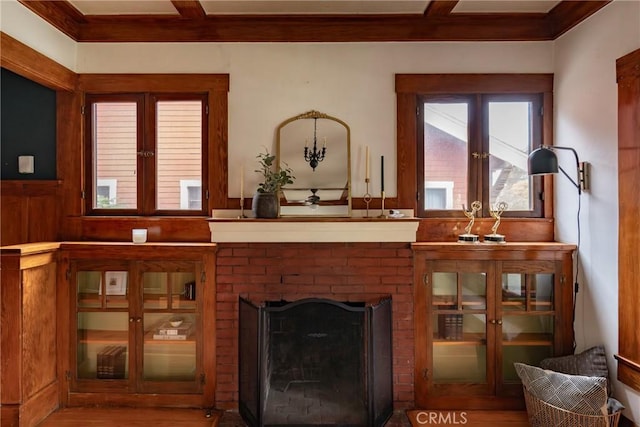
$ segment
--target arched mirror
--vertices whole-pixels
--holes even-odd
[[[284,198],[281,202],[280,215],[285,216],[351,216],[350,154],[350,130],[348,125],[339,119],[314,110],[283,121],[277,128],[277,157],[281,167],[285,165],[292,169],[296,178],[294,184],[284,187],[282,193]]]

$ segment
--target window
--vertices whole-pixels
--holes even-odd
[[[143,93],[131,94],[88,95],[86,99],[87,130],[88,175],[87,182],[92,184],[87,196],[88,211],[94,213],[151,215],[174,214],[205,214],[206,208],[202,202],[206,182],[207,136],[207,96],[200,94],[162,94]],[[106,176],[114,183],[114,187],[105,188]],[[186,191],[182,182],[189,182],[189,187]],[[117,194],[114,188],[117,181]]]
[[[416,168],[399,168],[398,187],[399,204],[411,197],[405,189],[411,182],[410,171],[415,171],[415,204],[418,217],[449,217],[462,216],[463,205],[467,210],[474,200],[480,201],[483,207],[480,217],[490,217],[489,210],[499,202],[506,202],[509,206],[502,216],[540,217],[543,213],[542,177],[529,177],[527,170],[527,160],[529,152],[542,144],[545,136],[550,137],[551,120],[543,116],[546,108],[551,109],[551,89],[552,79],[550,75],[398,75],[396,81],[399,108],[398,129],[406,129],[412,126],[416,129],[415,136],[399,133],[398,144],[398,158],[412,158],[413,154],[417,160]],[[409,111],[411,103],[415,105],[415,119],[403,116],[402,111]],[[551,118],[551,111],[545,113]]]

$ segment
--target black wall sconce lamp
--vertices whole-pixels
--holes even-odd
[[[574,283],[573,320],[575,324],[576,296],[579,290],[578,278],[579,274],[580,266],[578,253],[580,249],[581,235],[580,219],[581,201],[581,192],[589,190],[589,170],[590,164],[587,162],[580,162],[577,153],[573,148],[543,145],[529,153],[528,161],[528,171],[529,175],[539,175],[555,173],[559,171],[568,178],[573,185],[578,189],[578,206],[576,218],[577,222],[577,240],[576,261]],[[577,182],[568,175],[564,169],[558,165],[558,161],[555,150],[567,150],[572,152],[575,158],[577,174]],[[575,338],[573,344],[574,352],[576,347]]]
[[[578,190],[579,194],[589,190],[589,170],[590,164],[587,162],[580,162],[576,151],[570,147],[564,147],[543,145],[529,153],[528,161],[528,171],[529,175],[539,175],[556,173],[559,171],[568,178],[571,182]],[[576,163],[577,177],[577,181],[570,177],[564,169],[558,165],[558,159],[555,150],[570,150],[574,155]]]

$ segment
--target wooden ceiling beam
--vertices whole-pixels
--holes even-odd
[[[550,29],[553,39],[558,37],[566,32],[582,21],[596,12],[611,2],[613,0],[601,0],[577,1],[563,0],[554,7],[546,16],[546,26]]]
[[[403,41],[497,41],[550,40],[550,33],[545,27],[544,15],[528,16],[506,14],[486,16],[479,19],[474,16],[446,16],[434,18],[420,16],[374,15],[352,17],[269,16],[209,16],[199,21],[162,17],[120,17],[116,20],[109,17],[89,17],[87,23],[80,25],[78,41],[83,42],[370,42]]]
[[[530,41],[553,40],[613,0],[576,1],[563,0],[547,14],[458,14],[450,13],[458,1],[442,0],[432,1],[423,15],[230,15],[207,15],[198,0],[171,0],[181,16],[162,16],[102,15],[84,16],[67,1],[57,0],[18,0],[25,6],[78,42],[346,42],[429,41]]]
[[[20,3],[68,36],[77,41],[78,40],[79,24],[85,22],[85,17],[67,1],[53,0],[19,0]]]
[[[445,0],[431,0],[426,9],[424,13],[425,16],[445,16],[450,14],[460,0],[451,0],[453,1]]]
[[[197,20],[205,18],[206,14],[201,4],[198,0],[171,0],[171,2],[183,18],[193,19]]]

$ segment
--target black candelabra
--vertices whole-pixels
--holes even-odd
[[[317,145],[317,118],[314,118],[314,125],[313,146],[311,152],[308,146],[309,145],[305,144],[304,151],[304,158],[310,165],[314,171],[320,162],[324,160],[326,152],[326,137],[322,149],[318,150]]]

